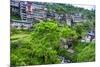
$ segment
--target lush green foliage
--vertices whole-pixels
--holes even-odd
[[[74,44],[74,49],[75,53],[71,55],[73,56],[69,58],[73,61],[71,62],[86,62],[95,61],[95,44],[93,43],[84,43],[78,42],[78,44],[77,42],[75,46]]]
[[[11,41],[11,65],[22,65],[37,64],[47,64],[60,63],[60,60],[58,52],[59,52],[60,44],[59,46],[60,38],[75,38],[77,37],[76,32],[67,27],[68,26],[63,25],[59,25],[57,22],[53,21],[49,21],[45,22],[41,21],[41,22],[34,25],[33,28],[34,29],[31,34],[28,35],[30,36],[25,36],[23,40],[23,37],[18,39],[19,40]],[[12,39],[14,38],[13,36]]]
[[[84,27],[82,23],[78,23],[72,27],[74,28],[72,29],[76,30],[77,33],[80,37],[82,35],[85,30],[84,31]]]
[[[95,59],[95,44],[91,43],[89,45],[88,43],[86,47],[83,48],[85,49],[81,49],[83,50],[77,55],[77,62],[88,62],[96,60]]]
[[[95,45],[91,43],[81,43],[78,39],[77,41],[77,37],[79,37],[83,33],[85,28],[84,28],[83,24],[76,24],[73,28],[69,28],[69,27],[63,24],[60,24],[53,20],[54,21],[51,20],[47,21],[42,21],[39,23],[34,24],[33,26],[33,30],[29,32],[30,31],[17,30],[15,29],[11,30],[12,34],[11,35],[11,65],[28,65],[45,64],[53,64],[57,63],[56,64],[61,62],[61,60],[59,56],[64,56],[66,60],[67,59],[71,60],[71,62],[77,62],[90,61],[94,61],[95,59]],[[73,48],[72,48],[74,51],[74,53],[67,52],[67,50],[63,48],[61,48],[61,46],[60,42],[61,38],[65,38],[66,39],[70,38],[74,40],[73,44]]]

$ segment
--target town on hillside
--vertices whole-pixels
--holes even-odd
[[[11,44],[10,49],[10,59],[11,63],[10,63],[12,67],[29,65],[33,65],[52,64],[58,64],[73,63],[86,62],[90,62],[95,61],[95,9],[86,9],[82,7],[78,7],[73,4],[56,3],[46,2],[25,1],[22,0],[10,0],[10,46]]]
[[[82,14],[78,12],[71,14],[64,12],[66,13],[57,13],[55,10],[51,9],[52,10],[48,9],[49,8],[45,5],[48,4],[48,3],[37,2],[22,1],[11,0],[10,8],[11,6],[10,11],[11,9],[11,27],[14,27],[18,29],[22,28],[27,29],[31,28],[33,23],[35,23],[35,21],[45,20],[48,19],[52,19],[52,18],[56,20],[61,23],[65,23],[64,22],[68,25],[71,26],[76,23],[79,22],[85,21],[85,19],[82,15]],[[53,4],[51,3],[49,3],[49,4]]]

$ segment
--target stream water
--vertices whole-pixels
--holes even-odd
[[[61,60],[61,64],[64,64],[72,62],[71,61],[67,59],[64,58],[66,57],[60,56]]]

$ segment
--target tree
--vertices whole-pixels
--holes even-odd
[[[76,31],[77,34],[79,39],[83,36],[81,35],[84,35],[85,30],[83,25],[81,21],[80,23],[75,24],[72,28]]]
[[[48,21],[41,21],[41,22],[34,25],[33,28],[33,32],[32,30],[31,34],[28,34],[31,36],[28,36],[23,39],[23,38],[13,42],[11,42],[11,65],[31,65],[32,63],[32,65],[36,64],[34,65],[39,64],[49,64],[60,63],[60,60],[58,52],[59,52],[60,44],[59,46],[60,38],[64,37],[62,38],[67,38],[71,37],[72,38],[76,38],[76,32],[72,30],[67,26],[63,25],[59,25],[56,21],[52,20]],[[18,47],[13,47],[16,46]]]
[[[89,46],[87,46],[83,49],[82,50],[77,56],[77,62],[86,62],[95,61],[95,44],[91,43],[87,44]]]
[[[96,22],[92,21],[86,21],[88,22],[84,22],[83,25],[85,30],[88,31],[89,31],[95,28],[95,24],[94,23]]]

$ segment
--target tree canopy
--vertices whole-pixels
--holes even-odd
[[[64,37],[62,38],[67,38],[71,37],[72,38],[76,38],[77,36],[75,31],[70,29],[69,27],[64,25],[59,25],[56,21],[52,21],[52,20],[50,21],[41,21],[41,22],[34,25],[33,28],[33,32],[32,30],[31,34],[27,34],[31,36],[27,36],[25,37],[23,38],[25,39],[21,38],[19,40],[12,42],[11,43],[11,61],[12,63],[10,64],[15,65],[22,65],[37,64],[47,64],[60,63],[60,60],[58,52],[59,52],[60,44],[59,46],[60,38]]]

